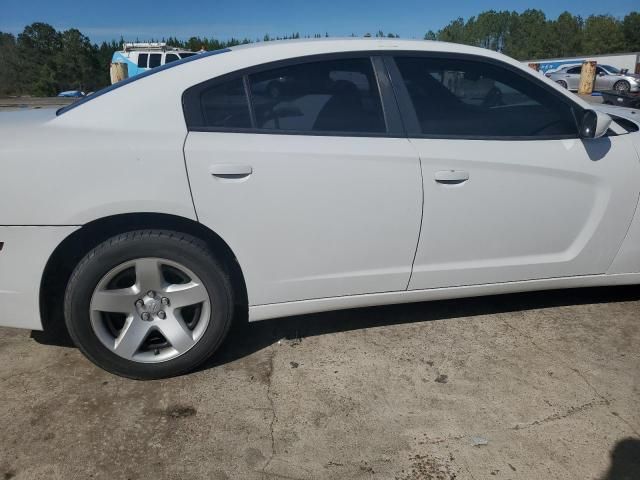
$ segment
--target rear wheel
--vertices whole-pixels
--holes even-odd
[[[614,84],[614,90],[618,91],[619,92],[629,92],[630,90],[630,83],[624,80],[620,80]]]
[[[130,378],[147,379],[175,376],[191,370],[206,360],[220,345],[229,329],[233,312],[233,304],[231,286],[227,274],[205,245],[194,237],[176,232],[157,230],[130,232],[111,238],[87,254],[73,272],[65,296],[65,316],[70,335],[82,352],[97,365],[113,373]]]

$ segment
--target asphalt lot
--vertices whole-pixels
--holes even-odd
[[[640,479],[640,288],[626,287],[533,293],[352,310],[246,324],[239,323],[221,352],[198,372],[171,380],[140,382],[115,377],[94,367],[58,333],[54,335],[0,328],[0,478],[209,479],[476,479]]]

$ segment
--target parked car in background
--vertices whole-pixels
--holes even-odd
[[[640,91],[640,75],[627,73],[609,65],[597,65],[596,72],[594,91],[598,91],[615,90],[621,92],[636,92]],[[566,67],[551,73],[545,75],[563,87],[573,91],[577,91],[579,87],[582,65]]]
[[[127,79],[59,110],[54,118],[42,111],[0,112],[0,325],[34,329],[48,328],[60,320],[84,354],[103,369],[132,378],[155,378],[185,373],[203,362],[221,345],[233,321],[248,317],[249,321],[354,307],[546,289],[640,283],[640,137],[637,114],[630,110],[591,105],[524,65],[496,52],[458,44],[390,39],[325,39],[261,43],[205,53]]]
[[[59,93],[58,96],[59,97],[76,98],[80,98],[85,96],[86,95],[84,92],[76,90],[72,90],[74,91],[64,91]]]

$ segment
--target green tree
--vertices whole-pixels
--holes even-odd
[[[510,24],[510,31],[505,40],[504,49],[504,53],[517,59],[523,60],[548,57],[550,53],[548,38],[549,26],[544,13],[541,10],[529,9],[519,15],[515,12],[511,15]]]
[[[640,51],[640,12],[632,12],[625,16],[622,22],[622,27],[625,43],[625,49],[629,51]]]
[[[563,57],[579,55],[582,50],[583,30],[583,22],[582,18],[578,16],[573,16],[571,13],[564,11],[556,20],[551,23],[549,33],[549,56],[558,56]]]
[[[510,12],[489,10],[480,14],[476,18],[472,17],[467,23],[466,28],[468,32],[466,36],[470,43],[476,46],[493,50],[500,51],[504,49],[506,39],[509,33],[512,16]]]
[[[17,48],[19,56],[19,63],[18,67],[22,77],[25,90],[35,95],[53,95],[57,93],[56,75],[58,66],[56,62],[56,57],[61,45],[60,33],[48,24],[38,22],[27,26],[17,39]]]
[[[620,22],[610,15],[591,15],[586,19],[583,35],[583,54],[590,55],[605,53],[612,53],[624,51],[625,47],[625,38]]]
[[[433,41],[437,40],[437,34],[432,30],[430,30],[425,34],[424,39],[427,40]]]
[[[22,91],[18,67],[18,55],[15,37],[12,34],[0,32],[0,95],[5,95],[19,93]]]
[[[467,43],[467,32],[463,18],[460,17],[450,23],[438,32],[437,39],[441,41],[451,42],[456,43]]]
[[[100,65],[96,47],[91,43],[89,39],[76,29],[71,29],[64,32],[60,35],[60,49],[56,56],[56,82],[61,90],[75,89],[88,91],[95,90],[99,83],[100,71]]]

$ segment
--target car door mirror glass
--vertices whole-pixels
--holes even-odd
[[[591,110],[586,110],[583,115],[580,132],[581,138],[599,138],[605,135],[612,121],[611,117],[607,114]]]

